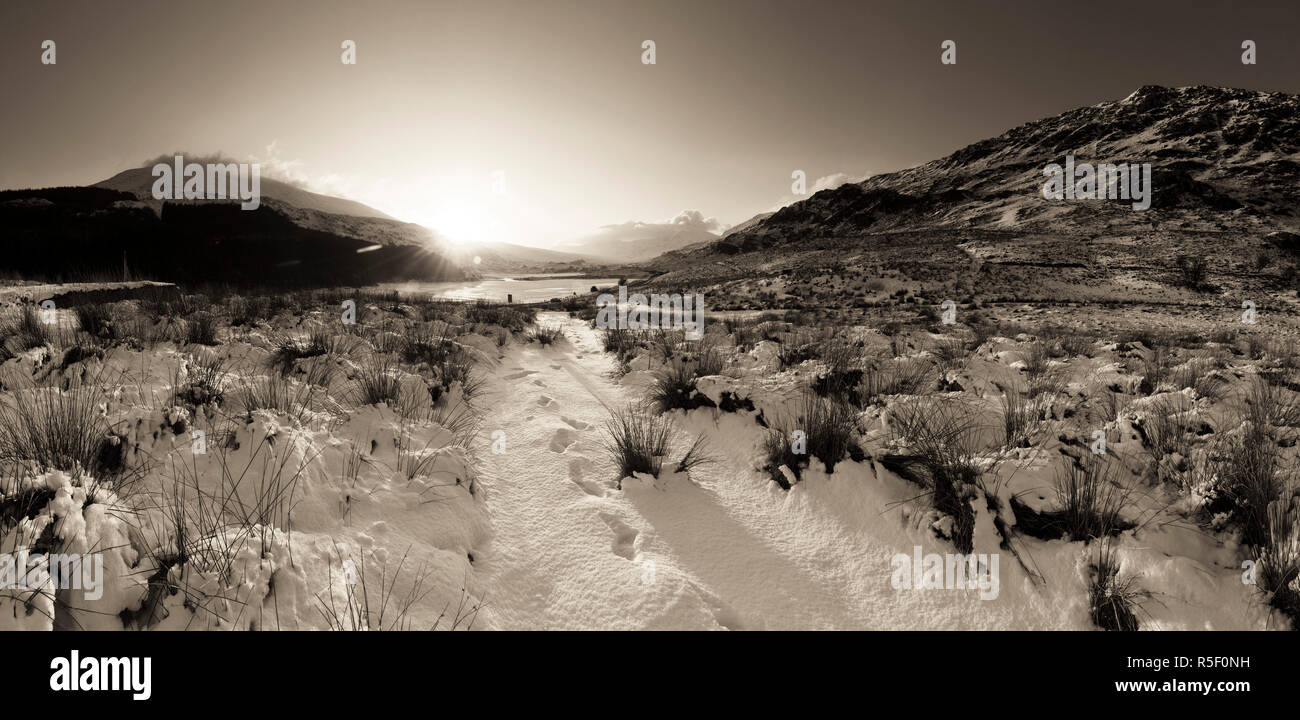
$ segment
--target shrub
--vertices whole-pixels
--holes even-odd
[[[667,454],[671,432],[671,424],[667,417],[644,412],[632,406],[613,411],[605,424],[605,446],[613,458],[618,468],[620,480],[638,473],[642,473],[657,477],[662,469],[663,457]]]
[[[206,311],[191,314],[184,322],[185,333],[184,338],[185,343],[213,346],[217,344],[216,332],[218,327],[216,316]]]
[[[1250,385],[1245,396],[1246,412],[1245,420],[1260,431],[1272,434],[1275,428],[1286,428],[1288,432],[1300,426],[1300,396],[1286,388],[1275,385],[1262,378],[1257,377]]]
[[[1183,286],[1194,291],[1200,291],[1206,287],[1206,279],[1208,267],[1208,263],[1205,258],[1186,255],[1179,255],[1176,260],[1180,279]]]
[[[428,325],[418,328],[406,337],[401,353],[403,361],[427,368],[432,374],[431,397],[435,402],[456,383],[460,383],[464,397],[469,400],[481,389],[483,380],[473,373],[475,363],[473,353],[451,337],[451,327],[443,323],[437,331]]]
[[[1080,332],[1071,332],[1062,336],[1057,340],[1057,344],[1064,355],[1069,357],[1080,356],[1090,356],[1096,340],[1093,336]]]
[[[1072,462],[1062,471],[1057,472],[1054,482],[1058,511],[1054,519],[1060,530],[1074,540],[1087,540],[1115,535],[1133,525],[1122,520],[1121,512],[1131,494],[1119,484],[1109,462],[1100,459],[1086,462],[1082,466]]]
[[[602,345],[605,352],[610,352],[615,354],[620,364],[627,364],[636,355],[637,349],[643,345],[635,332],[624,328],[609,328],[602,331]]]
[[[836,339],[821,345],[819,352],[819,358],[825,366],[827,374],[834,376],[844,376],[859,367],[862,348],[860,344],[855,344],[844,340]]]
[[[120,463],[113,455],[118,448],[110,438],[108,424],[98,406],[105,400],[102,393],[94,384],[67,390],[44,387],[17,390],[0,401],[0,463],[60,470],[78,475],[85,473],[101,479],[120,470]]]
[[[1231,514],[1242,530],[1243,541],[1255,547],[1266,547],[1270,538],[1269,506],[1280,498],[1284,485],[1280,476],[1283,467],[1276,443],[1259,426],[1249,423],[1242,430],[1227,441],[1227,460],[1220,464],[1218,489],[1231,503]]]
[[[424,565],[419,566],[409,580],[402,574],[409,552],[409,548],[399,560],[395,568],[390,570],[386,561],[381,564],[376,578],[374,568],[366,561],[366,553],[360,553],[352,563],[356,581],[343,581],[341,597],[336,597],[332,561],[328,564],[329,590],[317,596],[318,610],[329,629],[339,631],[412,631],[410,615],[412,608],[426,597],[434,588],[429,582],[431,571]],[[472,624],[479,608],[476,603],[465,617],[458,611],[451,630],[463,625],[467,630]],[[405,593],[398,595],[399,583],[405,588]]]
[[[721,373],[724,360],[722,355],[711,347],[705,347],[691,355],[679,355],[674,357],[663,367],[656,371],[649,392],[649,402],[660,412],[666,412],[672,409],[688,410],[699,407],[714,405],[709,399],[696,393],[696,385],[698,378]]]
[[[295,419],[301,419],[308,408],[312,390],[310,385],[296,383],[275,373],[271,373],[252,380],[246,380],[242,386],[239,398],[246,415],[258,410],[268,410],[283,413]]]
[[[195,408],[210,404],[220,405],[224,399],[224,382],[226,375],[226,358],[210,352],[191,356],[189,363],[189,381],[183,386],[178,388],[175,396],[177,401]]]
[[[676,466],[676,473],[690,472],[698,467],[716,462],[716,459],[710,456],[707,451],[707,439],[705,435],[698,435]]]
[[[1024,398],[1018,391],[1010,390],[1001,397],[1003,436],[1003,445],[1008,448],[1028,448],[1034,445],[1038,427],[1042,417],[1043,409],[1040,402],[1033,398]]]
[[[906,447],[910,454],[881,459],[886,467],[914,480],[930,490],[934,508],[954,518],[953,541],[960,552],[970,552],[973,546],[974,514],[969,502],[974,499],[977,485],[983,472],[991,469],[980,462],[980,455],[985,448],[981,435],[983,431],[974,408],[958,400],[918,399],[901,404],[893,409],[893,425],[896,436]]]
[[[1121,579],[1117,554],[1111,542],[1105,540],[1099,545],[1097,559],[1092,565],[1093,575],[1089,588],[1090,616],[1093,623],[1104,630],[1119,631],[1135,631],[1139,629],[1139,623],[1135,612],[1144,598],[1149,598],[1150,594],[1136,588],[1136,578],[1130,577]]]
[[[123,619],[142,629],[155,624],[169,613],[162,605],[169,595],[183,594],[185,607],[192,611],[213,602],[224,603],[228,599],[219,584],[243,582],[234,565],[249,549],[259,557],[266,557],[277,529],[291,534],[291,519],[298,482],[319,453],[301,454],[294,444],[259,442],[244,462],[229,454],[230,448],[222,442],[208,445],[217,458],[214,478],[187,461],[165,463],[170,478],[157,491],[141,495],[145,511],[138,515],[143,522],[132,528],[132,544],[149,557],[140,568],[155,568],[145,581],[145,591],[138,610],[125,612]],[[257,613],[243,621],[253,630],[261,624],[262,617]]]
[[[58,366],[61,370],[69,367],[74,364],[92,359],[103,359],[105,355],[104,349],[92,341],[88,342],[80,341],[67,347]]]
[[[1168,456],[1176,454],[1185,458],[1189,455],[1190,442],[1186,436],[1190,429],[1189,421],[1177,402],[1168,396],[1163,396],[1148,402],[1147,412],[1138,428],[1143,437],[1144,443],[1152,459],[1157,477],[1160,472],[1160,463]]]
[[[1046,344],[1039,342],[1032,342],[1023,354],[1024,370],[1028,386],[1028,393],[1031,398],[1051,392],[1060,392],[1064,379],[1062,366],[1052,365],[1050,349]]]
[[[965,365],[970,353],[967,342],[963,337],[956,335],[944,335],[935,342],[931,349],[938,361],[938,369],[941,375],[946,377],[947,373],[961,370]]]
[[[227,302],[227,308],[232,326],[252,326],[263,320],[269,319],[272,315],[265,297],[251,297],[231,296]]]
[[[685,342],[685,332],[678,330],[660,328],[647,331],[650,346],[665,362],[675,357],[679,345]]]
[[[1271,595],[1270,604],[1290,616],[1294,627],[1300,628],[1300,591],[1297,587],[1297,581],[1300,577],[1300,526],[1297,522],[1297,512],[1289,506],[1292,502],[1290,496],[1269,503],[1268,520],[1269,537],[1266,545],[1256,548],[1257,575],[1260,588]]]
[[[78,321],[79,328],[84,332],[96,338],[114,338],[114,319],[111,306],[104,304],[84,304],[75,307],[74,311]]]
[[[707,399],[695,394],[696,384],[696,375],[694,367],[689,363],[678,358],[656,371],[649,392],[649,400],[658,412],[662,413],[674,409],[688,410],[708,404]]]
[[[52,326],[44,324],[40,315],[36,308],[31,305],[23,305],[16,319],[3,328],[4,335],[12,339],[5,341],[6,345],[15,345],[14,349],[20,352],[54,343],[54,336]]]
[[[157,323],[148,316],[142,313],[135,313],[127,316],[121,316],[117,318],[116,332],[117,338],[123,341],[130,347],[138,349],[151,349],[167,337],[168,328]]]
[[[866,364],[857,388],[856,399],[860,406],[865,406],[879,402],[884,396],[899,395],[921,395],[928,391],[934,383],[933,367],[929,362],[921,358],[887,358],[874,360]]]
[[[534,320],[536,312],[533,308],[515,306],[484,301],[478,301],[472,304],[456,303],[458,307],[464,311],[466,321],[500,326],[514,332],[521,332]],[[446,307],[439,305],[432,308],[441,311]]]
[[[534,341],[539,343],[543,346],[548,346],[553,344],[564,338],[564,333],[562,327],[556,326],[552,327],[544,326],[538,326],[526,336],[530,342]]]
[[[774,481],[787,490],[792,484],[780,470],[783,465],[793,474],[796,482],[802,478],[802,470],[807,467],[810,457],[815,457],[823,463],[828,473],[833,472],[836,464],[847,457],[861,459],[863,454],[853,438],[857,428],[857,414],[851,406],[839,400],[820,397],[810,391],[802,396],[798,413],[792,422],[788,421],[770,429],[765,439],[766,469]],[[802,431],[802,436],[796,440],[795,431]]]
[[[388,404],[393,407],[398,407],[401,396],[401,385],[398,365],[390,355],[374,354],[361,363],[354,378],[354,393],[358,405]]]
[[[796,338],[790,338],[782,344],[778,351],[778,357],[782,370],[796,366],[808,360],[819,357],[819,351],[816,343],[806,342],[801,343]]]
[[[275,340],[270,359],[270,366],[285,376],[293,371],[298,360],[330,356],[338,357],[347,354],[349,348],[348,335],[331,333],[322,326],[316,326],[309,330],[304,338],[287,334]]]

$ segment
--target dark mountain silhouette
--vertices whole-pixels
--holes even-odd
[[[264,176],[260,180],[260,193],[263,198],[272,198],[295,207],[337,215],[377,218],[399,222],[395,219],[376,209],[356,201],[314,193],[276,179]],[[152,198],[152,189],[155,179],[152,168],[157,163],[172,164],[174,155],[183,155],[188,162],[206,163],[210,162],[227,163],[236,162],[231,159],[218,156],[200,157],[178,152],[171,155],[161,156],[139,168],[130,168],[94,185],[94,187],[126,191],[133,194],[143,202],[157,208],[163,201]]]
[[[50,280],[121,279],[125,265],[131,277],[175,281],[287,286],[354,285],[393,281],[462,279],[466,273],[440,250],[436,235],[422,226],[396,221],[360,203],[309,193],[280,182],[262,180],[262,205],[255,210],[243,211],[235,201],[157,201],[151,195],[148,168],[129,170],[95,186],[0,191],[0,225],[4,247],[0,272]]]

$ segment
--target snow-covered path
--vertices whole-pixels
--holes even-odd
[[[699,593],[660,590],[657,565],[643,553],[642,518],[614,489],[615,471],[602,446],[602,426],[609,407],[627,402],[623,390],[603,376],[613,365],[601,352],[595,334],[581,323],[568,321],[563,315],[542,314],[538,324],[565,325],[566,340],[551,348],[532,344],[513,346],[487,385],[489,409],[483,427],[484,446],[480,448],[482,486],[494,529],[494,539],[479,567],[488,579],[483,617],[489,627],[506,629],[716,627],[715,612]],[[498,431],[504,432],[505,452],[492,453],[491,438]]]
[[[1063,604],[1083,603],[1086,595],[1073,588],[1046,596],[1019,593],[993,601],[980,601],[975,591],[899,591],[890,586],[891,558],[922,543],[928,552],[944,552],[926,534],[885,510],[894,498],[914,492],[863,464],[843,463],[832,478],[813,473],[787,494],[754,469],[761,433],[750,416],[699,410],[676,418],[682,438],[671,459],[678,457],[688,434],[706,433],[717,462],[696,471],[693,478],[671,477],[654,486],[629,481],[621,491],[614,489],[616,472],[601,443],[607,406],[621,405],[641,394],[608,378],[613,362],[601,352],[597,334],[584,323],[556,314],[542,314],[539,325],[564,325],[566,341],[552,347],[513,345],[489,382],[487,412],[478,457],[495,538],[476,565],[486,580],[485,626],[504,629],[598,628],[763,629],[792,628],[1021,627],[1059,626]],[[505,433],[505,453],[492,454],[488,439],[497,429]],[[1003,569],[1004,584],[1024,574]]]

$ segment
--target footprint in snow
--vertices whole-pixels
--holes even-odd
[[[577,441],[577,434],[572,430],[565,428],[561,428],[554,433],[549,446],[551,451],[558,453],[563,453]]]
[[[599,513],[599,517],[606,523],[614,534],[614,539],[610,548],[615,554],[628,560],[632,560],[635,556],[634,544],[639,533],[616,516],[606,513]]]
[[[584,470],[590,466],[590,460],[583,458],[573,458],[569,464],[569,479],[583,491],[589,495],[596,497],[604,497],[606,493],[600,485],[588,480],[584,476]]]
[[[543,407],[547,407],[554,403],[554,400],[548,396],[544,395],[540,395],[537,401],[538,406]]]
[[[561,416],[560,419],[575,429],[580,430],[585,430],[590,427],[590,423],[565,416]]]
[[[512,380],[523,378],[536,373],[536,371],[530,370],[526,370],[514,373],[509,375],[505,376],[505,379]]]

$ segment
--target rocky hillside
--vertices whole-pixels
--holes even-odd
[[[728,236],[717,246],[741,251],[799,240],[802,235],[853,236],[892,230],[950,227],[1032,231],[1048,230],[1087,234],[1098,231],[1098,224],[1139,228],[1168,223],[1200,229],[1278,224],[1289,230],[1300,224],[1296,209],[1300,188],[1300,97],[1287,94],[1203,87],[1173,89],[1147,85],[1123,100],[1078,109],[1018,127],[1000,136],[974,144],[925,165],[816,193]],[[1079,163],[1151,163],[1154,192],[1151,211],[1134,212],[1129,202],[1071,202],[1043,199],[1044,166],[1063,162],[1069,154]]]
[[[1178,256],[1206,265],[1205,286],[1241,284],[1272,274],[1284,274],[1297,249],[1287,240],[1300,224],[1300,96],[1210,87],[1170,88],[1147,86],[1120,100],[1074,110],[1024,125],[921,166],[822,191],[737,230],[697,252],[667,254],[649,263],[669,281],[758,277],[836,266],[916,278],[926,270],[904,267],[914,262],[1003,292],[1025,287],[1025,277],[999,277],[1014,268],[1053,268],[1063,284],[1100,288],[1101,292],[1179,283]],[[1078,163],[1151,164],[1151,208],[1135,211],[1130,200],[1056,200],[1043,197],[1045,166],[1064,163],[1068,154]]]

